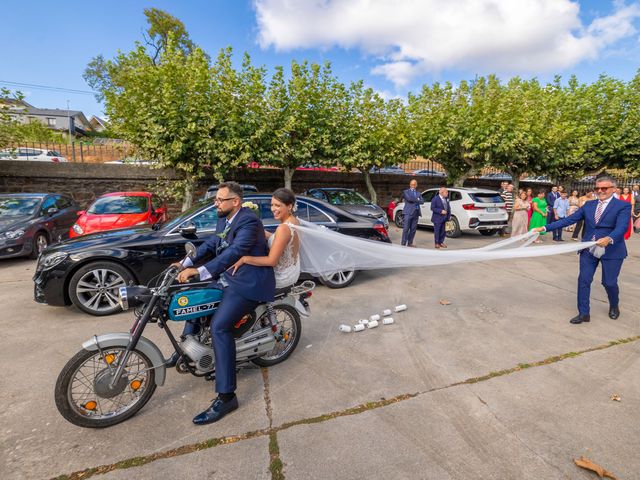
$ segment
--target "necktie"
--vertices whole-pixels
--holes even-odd
[[[604,202],[600,201],[598,204],[595,214],[595,223],[597,224],[599,221],[601,217],[603,210]]]

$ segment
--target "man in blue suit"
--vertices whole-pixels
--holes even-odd
[[[403,230],[401,244],[402,246],[416,247],[413,243],[417,228],[418,220],[421,215],[420,205],[424,203],[423,197],[417,189],[417,181],[413,178],[410,182],[410,188],[403,191],[403,198],[404,202],[403,213]]]
[[[178,276],[178,282],[186,282],[192,277],[199,275],[200,280],[218,279],[217,288],[223,289],[222,299],[210,325],[215,359],[217,397],[208,409],[196,416],[193,421],[197,426],[215,422],[228,413],[238,408],[238,402],[235,393],[236,388],[235,343],[233,335],[233,325],[245,315],[252,312],[261,302],[273,301],[275,292],[275,279],[272,267],[259,267],[246,264],[233,275],[225,275],[226,270],[243,256],[267,256],[268,250],[263,225],[255,213],[241,206],[243,194],[242,188],[237,182],[227,182],[219,185],[215,200],[217,207],[218,221],[216,232],[197,248],[196,256],[192,259],[187,258],[181,263],[185,268]],[[214,257],[196,269],[191,266],[211,256]]]
[[[619,316],[619,290],[617,282],[622,265],[627,253],[624,236],[630,222],[631,210],[631,204],[612,197],[616,187],[616,180],[609,176],[601,176],[596,179],[596,191],[597,200],[587,201],[584,206],[568,217],[548,224],[544,227],[535,228],[535,231],[551,231],[584,220],[583,241],[597,241],[597,245],[604,248],[604,253],[600,257],[597,252],[587,249],[580,251],[580,271],[578,281],[578,315],[569,321],[573,324],[578,324],[590,321],[590,304],[589,300],[591,285],[597,266],[601,262],[602,272],[602,283],[606,291],[609,302],[609,317],[616,320]]]
[[[434,226],[434,233],[435,249],[448,248],[444,243],[446,236],[445,224],[451,217],[451,210],[448,198],[448,191],[446,187],[439,187],[439,195],[435,195],[431,201],[432,218],[431,219]]]
[[[547,224],[552,223],[555,219],[555,214],[553,209],[555,202],[561,195],[558,190],[558,186],[553,185],[551,191],[546,194],[546,200],[548,208],[547,217]]]

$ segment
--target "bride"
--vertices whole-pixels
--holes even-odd
[[[232,275],[244,264],[256,266],[273,266],[276,282],[276,288],[280,289],[295,284],[300,274],[300,243],[298,233],[294,226],[300,226],[300,222],[294,214],[296,199],[294,194],[291,190],[284,188],[279,188],[273,194],[271,202],[271,210],[275,219],[281,222],[274,233],[265,232],[269,247],[269,256],[244,256],[228,269]]]

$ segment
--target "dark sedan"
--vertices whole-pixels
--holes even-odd
[[[0,194],[0,258],[27,256],[35,258],[50,244],[68,237],[69,228],[73,225],[78,216],[79,206],[70,198],[62,195],[39,193],[25,194]]]
[[[372,203],[361,194],[352,189],[344,188],[316,188],[308,190],[305,194],[312,197],[325,201],[351,214],[365,217],[381,221],[388,229],[388,219],[384,210],[380,207]]]
[[[119,311],[117,300],[117,289],[132,282],[136,284],[147,284],[171,263],[185,257],[185,242],[190,241],[198,245],[215,232],[217,220],[216,208],[212,202],[201,202],[180,216],[161,226],[154,228],[147,227],[115,230],[82,236],[49,248],[40,256],[34,278],[34,297],[37,302],[58,306],[73,304],[83,311],[95,315],[107,315]],[[382,223],[352,215],[317,199],[298,197],[296,214],[300,218],[345,234],[364,238],[390,242],[386,229]],[[277,226],[270,209],[271,195],[267,194],[245,195],[245,200],[258,204],[258,213],[267,229],[273,231]],[[356,274],[354,270],[338,272],[331,277],[320,280],[328,286],[335,288],[345,287],[352,282]]]

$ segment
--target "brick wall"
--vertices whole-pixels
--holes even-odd
[[[105,164],[59,164],[44,162],[0,161],[0,193],[37,192],[53,192],[70,195],[85,209],[96,197],[108,192],[140,190],[152,190],[159,179],[170,182],[176,177],[171,171],[157,170],[142,166]],[[363,175],[356,173],[297,171],[293,178],[293,189],[297,194],[311,188],[331,186],[353,188],[368,197]],[[371,177],[378,196],[378,203],[384,207],[395,196],[399,196],[402,190],[406,188],[411,178],[417,178],[421,190],[440,184],[439,179],[426,177],[412,177],[408,175],[375,174]],[[283,185],[283,175],[280,169],[265,169],[253,171],[236,171],[227,179],[258,186],[259,191],[270,192]],[[481,181],[473,179],[466,182],[464,186],[473,186],[496,189],[500,186],[498,181]],[[209,185],[217,183],[214,178],[202,180],[197,186],[195,198],[201,198]],[[180,204],[170,204],[170,211],[173,216],[180,211]],[[523,182],[521,186],[530,186]]]

